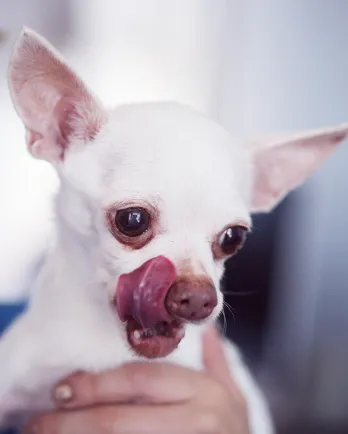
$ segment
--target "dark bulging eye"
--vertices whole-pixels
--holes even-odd
[[[117,211],[115,218],[116,229],[124,235],[131,237],[137,237],[145,233],[149,229],[151,220],[149,213],[145,210],[141,208],[128,208]]]
[[[224,255],[232,255],[242,248],[246,240],[247,235],[248,231],[245,227],[241,226],[233,226],[225,230],[221,236],[219,241],[221,250]]]

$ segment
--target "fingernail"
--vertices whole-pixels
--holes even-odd
[[[62,403],[66,403],[70,401],[73,397],[73,390],[71,386],[67,384],[61,384],[56,387],[54,391],[54,399],[58,402]]]

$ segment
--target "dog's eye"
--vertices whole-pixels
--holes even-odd
[[[115,219],[115,223],[118,230],[123,234],[129,237],[136,237],[141,235],[149,229],[150,225],[150,216],[148,212],[143,209],[139,208],[130,208],[126,209],[120,210],[116,213]]]
[[[247,235],[248,231],[245,227],[241,226],[233,226],[225,230],[221,236],[219,242],[221,251],[225,255],[232,255],[242,248],[246,240]]]

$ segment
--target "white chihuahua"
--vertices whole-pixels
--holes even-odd
[[[108,112],[49,43],[31,30],[24,28],[15,47],[9,69],[9,85],[14,105],[25,126],[27,146],[32,155],[49,161],[58,172],[61,184],[56,200],[56,228],[55,241],[33,289],[29,308],[0,339],[0,419],[3,425],[18,417],[51,408],[50,388],[62,377],[76,370],[99,371],[109,369],[131,360],[165,360],[201,370],[201,335],[204,325],[216,319],[222,308],[222,296],[219,287],[224,262],[241,248],[251,225],[250,212],[267,212],[289,191],[304,181],[348,134],[348,125],[243,146],[235,142],[224,129],[192,110],[177,103],[146,103],[122,106]],[[232,344],[226,341],[224,345],[233,375],[243,391],[248,404],[251,434],[271,434],[273,430],[267,407],[261,394]]]

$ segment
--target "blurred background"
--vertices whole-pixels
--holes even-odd
[[[272,132],[303,130],[348,121],[348,2],[344,0],[98,0],[0,0],[0,204],[0,304],[13,304],[25,299],[28,287],[42,261],[50,234],[52,196],[57,186],[57,179],[48,165],[31,159],[26,153],[22,126],[11,107],[5,80],[10,51],[22,25],[29,26],[46,36],[65,55],[80,74],[107,104],[149,100],[178,100],[206,112],[241,139],[255,137]],[[241,347],[247,361],[266,393],[281,434],[348,433],[348,247],[347,222],[348,142],[303,186],[292,194],[270,215],[255,216],[255,229],[244,250],[228,264],[224,286],[233,314],[226,309],[227,332]]]

